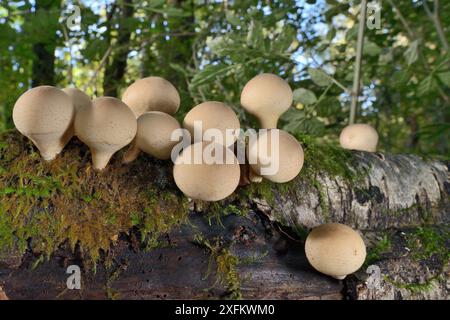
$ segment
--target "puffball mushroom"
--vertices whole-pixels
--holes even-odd
[[[172,149],[179,141],[171,141],[171,135],[176,129],[180,129],[180,126],[177,120],[171,116],[165,113],[157,111],[150,111],[142,114],[137,120],[137,133],[130,148],[124,156],[124,162],[128,163],[136,159],[141,150],[161,160],[165,160],[170,158]]]
[[[81,90],[77,88],[65,88],[61,90],[63,91],[71,98],[76,112],[81,109],[85,107],[89,107],[90,106],[92,102],[90,98],[86,93]]]
[[[206,201],[218,201],[230,196],[238,186],[240,178],[240,166],[233,152],[229,149],[220,144],[203,142],[198,142],[185,148],[177,158],[174,165],[173,174],[175,182],[179,189],[187,196],[191,198]],[[223,161],[220,163],[208,163],[205,154],[214,149],[221,152]],[[196,162],[196,158],[201,161]],[[231,159],[228,161],[224,160]]]
[[[186,115],[183,122],[183,127],[189,131],[193,142],[198,142],[203,140],[203,136],[206,130],[213,129],[219,130],[223,137],[223,141],[216,141],[214,142],[222,144],[225,146],[230,146],[236,141],[237,137],[229,135],[235,133],[230,131],[227,138],[227,129],[232,130],[240,130],[240,123],[238,118],[232,108],[221,102],[213,101],[208,101],[200,104],[191,109]],[[202,128],[201,137],[195,136],[194,133],[194,126],[196,122],[201,122]]]
[[[61,90],[64,91],[71,99],[74,107],[75,113],[76,114],[81,109],[86,107],[90,107],[92,102],[90,98],[87,94],[80,90],[76,88],[65,88]],[[73,129],[74,124],[73,123],[72,128],[72,129],[75,135],[74,128]]]
[[[247,151],[247,156],[250,166],[254,173],[274,182],[279,183],[287,182],[293,179],[299,174],[304,162],[304,154],[303,149],[297,139],[285,131],[277,129],[271,129],[259,133],[256,138],[250,138]],[[264,173],[271,168],[273,172]],[[278,141],[275,139],[278,132]]]
[[[308,236],[305,243],[305,251],[307,259],[316,270],[320,272],[338,279],[343,279],[348,275],[358,270],[364,263],[366,255],[366,248],[363,240],[358,232],[345,225],[337,223],[327,223],[314,228]]]
[[[75,130],[80,140],[87,144],[91,150],[94,168],[100,170],[106,166],[113,154],[131,142],[135,136],[137,129],[137,122],[133,113],[126,104],[118,99],[111,97],[101,97],[94,100],[91,107],[83,108],[77,113],[75,121]]]
[[[244,87],[242,91],[240,101],[245,110],[254,115],[259,121],[262,128],[276,128],[279,117],[288,110],[292,103],[293,99],[293,94],[292,90],[287,82],[274,74],[265,73],[256,76],[249,81]]]
[[[48,161],[53,159],[61,152],[64,147],[73,136],[73,132],[72,127],[75,114],[71,98],[60,89],[50,86],[40,86],[31,89],[21,95],[14,105],[13,112],[13,121],[18,131],[29,138],[35,144],[44,160]]]
[[[342,148],[347,149],[364,151],[371,152],[375,152],[377,147],[378,139],[378,134],[376,130],[371,126],[367,124],[353,124],[345,127],[342,131],[339,138]]]
[[[122,101],[129,106],[137,118],[146,111],[160,111],[172,115],[176,113],[180,105],[180,97],[176,88],[168,81],[160,77],[150,76],[136,81],[126,89],[122,97]]]

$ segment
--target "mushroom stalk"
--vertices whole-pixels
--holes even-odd
[[[126,152],[123,157],[123,163],[127,164],[135,160],[139,155],[141,151],[137,146],[135,140],[130,147]]]
[[[104,169],[110,160],[112,156],[112,154],[103,152],[101,151],[98,152],[93,150],[92,155],[93,166],[95,170],[99,170],[99,171]]]
[[[261,128],[270,129],[272,129],[277,128],[278,118],[266,118],[260,117],[262,118],[258,118],[259,122],[260,122]]]

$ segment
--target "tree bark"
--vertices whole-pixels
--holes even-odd
[[[47,41],[39,41],[33,44],[33,48],[34,58],[32,66],[32,87],[43,85],[55,85],[55,74],[54,67],[55,57],[56,39],[56,28],[53,34],[49,37]],[[62,1],[37,0],[35,6],[35,14],[40,14],[44,12],[50,13],[55,10],[59,10]],[[53,26],[58,24],[58,15],[49,14],[48,17],[53,17],[55,21],[47,21]]]
[[[449,221],[449,203],[450,185],[448,167],[443,163],[436,161],[424,161],[417,156],[411,155],[391,155],[387,154],[359,152],[354,151],[354,155],[360,167],[366,170],[361,182],[355,184],[338,177],[332,177],[325,173],[321,173],[316,177],[322,188],[311,188],[307,180],[301,179],[301,175],[293,182],[297,185],[284,194],[276,193],[274,202],[270,204],[263,199],[252,199],[258,206],[261,211],[265,212],[273,219],[293,228],[306,227],[310,228],[329,221],[345,223],[359,230],[381,230],[394,227],[416,226],[426,222],[438,223]]]

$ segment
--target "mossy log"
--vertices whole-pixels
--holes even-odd
[[[342,151],[305,140],[305,167],[294,182],[278,185],[267,182],[239,187],[232,196],[218,203],[195,202],[185,198],[177,189],[172,179],[170,162],[157,161],[143,154],[129,166],[120,162],[123,151],[117,154],[106,169],[99,173],[92,170],[89,150],[75,138],[52,163],[42,161],[32,144],[15,131],[2,134],[0,141],[0,286],[8,298],[130,298],[134,299],[195,298],[254,298],[295,299],[444,298],[449,252],[448,233],[450,184],[447,166],[437,161],[425,161],[415,156],[399,156]],[[368,263],[379,262],[384,275],[382,288],[375,293],[365,290],[365,272],[353,275],[344,281],[337,281],[314,271],[307,262],[303,249],[304,237],[308,229],[321,223],[334,221],[345,223],[361,231],[376,254],[368,255]],[[439,225],[438,232],[432,234],[426,255],[415,256],[409,251],[405,255],[406,240],[392,235],[392,230],[410,235],[408,242],[418,234],[414,230],[424,225]],[[66,267],[73,264],[79,265],[83,271],[81,290],[67,290],[66,285]],[[377,246],[381,235],[385,238],[387,231],[391,242],[389,253],[381,252]],[[411,266],[415,264],[429,269],[412,268],[404,275],[403,264]],[[418,252],[423,249],[419,244],[430,239],[419,237]],[[436,286],[431,295],[428,281]]]

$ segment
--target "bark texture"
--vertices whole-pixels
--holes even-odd
[[[357,163],[363,170],[362,181],[356,183],[349,182],[339,177],[335,178],[331,177],[325,173],[318,174],[317,179],[321,188],[311,188],[307,180],[297,179],[295,188],[284,194],[276,194],[274,203],[269,204],[263,199],[252,199],[261,210],[268,213],[273,219],[291,227],[313,227],[328,221],[345,223],[359,230],[380,230],[395,227],[402,227],[418,225],[425,222],[437,223],[449,220],[449,203],[450,185],[448,168],[445,164],[435,161],[426,162],[414,155],[386,155],[378,153],[355,152],[354,156],[358,159]]]

